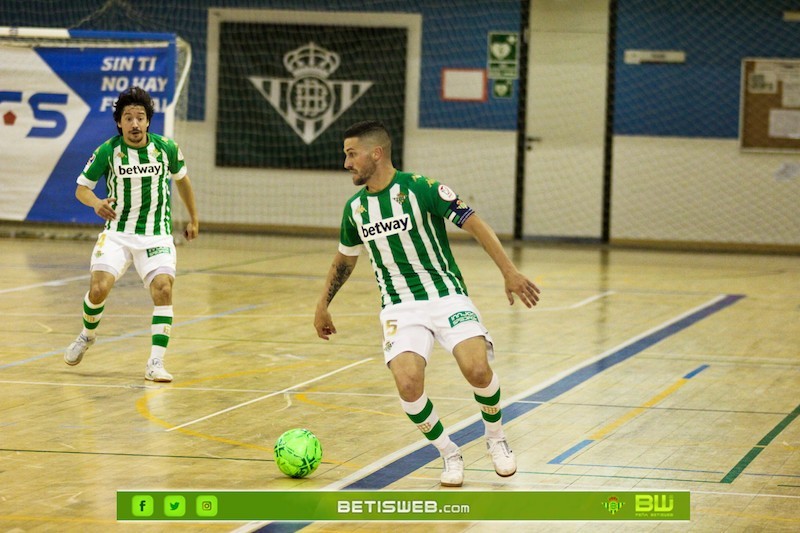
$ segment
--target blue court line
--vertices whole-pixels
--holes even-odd
[[[548,464],[563,464],[563,461],[600,439],[596,438],[591,438],[583,441],[548,462]],[[697,375],[710,366],[708,364],[704,364],[683,376],[682,380],[688,380]],[[653,468],[654,470],[658,470],[658,468]]]
[[[201,317],[181,322],[172,326],[177,328],[222,317],[237,313],[254,309],[263,306],[260,304],[256,305],[252,305],[239,308],[209,316]],[[0,370],[17,366],[32,362],[56,355],[63,355],[65,347],[58,350],[44,353],[21,360],[0,365]],[[98,338],[96,345],[101,345],[107,343],[114,342],[142,335],[150,335],[151,330],[148,328],[113,337],[104,338],[102,337]]]
[[[687,379],[687,380],[692,378],[710,366],[708,364],[704,364],[684,376],[683,375],[683,379]]]
[[[575,454],[584,448],[595,442],[593,439],[586,439],[579,443],[574,446],[548,462],[548,464],[560,464],[566,459],[571,456]]]
[[[577,370],[545,388],[502,408],[503,421],[506,423],[533,410],[544,402],[550,401],[615,365],[620,363],[709,316],[730,306],[742,299],[745,295],[726,295],[686,316],[629,344],[593,363]],[[360,490],[379,490],[412,473],[440,457],[438,451],[433,445],[427,445],[400,458],[376,471],[348,485],[343,489]],[[481,419],[452,434],[450,438],[461,447],[484,436],[484,425]],[[313,522],[272,522],[257,529],[252,533],[289,533],[297,531],[311,524]]]

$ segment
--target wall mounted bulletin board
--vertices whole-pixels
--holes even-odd
[[[739,128],[740,148],[744,151],[755,151],[800,152],[800,60],[790,59],[763,59],[747,58],[742,60],[742,73],[740,107],[740,123]]]

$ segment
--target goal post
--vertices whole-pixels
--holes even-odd
[[[187,43],[174,34],[17,27],[0,27],[0,117],[3,122],[0,131],[0,144],[14,148],[0,151],[0,187],[5,192],[0,198],[0,220],[33,222],[93,224],[97,222],[96,215],[73,199],[76,179],[95,148],[117,133],[113,118],[113,104],[121,91],[133,86],[141,86],[154,98],[155,112],[150,127],[151,132],[172,136],[176,119],[185,118],[187,106],[186,97],[188,73],[191,63],[191,50]],[[104,195],[102,182],[97,192]]]

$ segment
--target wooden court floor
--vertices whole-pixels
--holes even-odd
[[[169,385],[144,382],[152,304],[133,270],[120,281],[109,298],[97,341],[78,367],[64,365],[61,351],[80,331],[81,301],[88,286],[89,240],[0,238],[0,531],[267,531],[277,523],[117,523],[116,490],[333,490],[351,488],[438,491],[439,461],[424,462],[403,473],[396,465],[424,446],[421,435],[400,409],[392,380],[382,361],[378,290],[365,256],[330,308],[339,332],[329,343],[317,338],[312,325],[313,309],[336,246],[335,239],[204,234],[194,243],[179,246],[179,270],[175,288],[175,320],[166,363],[176,380]],[[692,501],[690,522],[440,522],[421,524],[336,522],[301,524],[303,531],[660,531],[800,531],[800,259],[796,256],[687,253],[528,244],[508,249],[515,261],[542,289],[541,305],[532,310],[507,304],[500,275],[478,244],[459,240],[453,246],[472,296],[494,338],[509,438],[520,468],[513,478],[497,478],[475,429],[479,411],[452,358],[438,347],[428,368],[426,389],[443,421],[461,444],[466,465],[464,491],[689,490]],[[272,459],[272,445],[279,434],[292,427],[308,427],[321,438],[324,462],[311,477],[297,481],[280,475]]]

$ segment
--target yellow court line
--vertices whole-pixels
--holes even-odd
[[[240,408],[248,406],[260,401],[274,397],[303,387],[359,365],[372,360],[374,358],[370,357],[345,366],[303,382],[292,385],[279,391],[275,391],[258,397],[215,412],[168,429],[167,431],[179,430],[190,425],[204,421]]]
[[[135,403],[136,410],[144,418],[165,428],[169,431],[176,430],[185,435],[238,447],[271,453],[273,450],[272,445],[258,445],[187,429],[186,424],[178,425],[173,424],[156,416],[149,408],[149,402],[157,396],[167,392],[203,382],[230,378],[230,377],[274,372],[274,368],[234,372],[212,376],[207,376],[186,382],[181,385],[174,385],[151,390],[142,395]],[[298,366],[319,365],[316,361],[302,361],[289,366]],[[345,461],[328,460],[324,462],[336,465],[344,464]],[[298,388],[315,380],[311,380],[292,386]],[[367,358],[354,364],[360,364],[373,358]],[[279,393],[292,390],[290,386]],[[343,368],[348,368],[355,365],[351,364]],[[257,398],[262,399],[267,396]]]
[[[379,411],[354,407],[341,406],[331,403],[326,403],[313,400],[308,397],[307,393],[296,393],[295,395],[296,401],[328,409],[343,410],[349,412],[355,412],[364,413],[403,419],[407,418],[405,414],[390,413]],[[312,393],[317,391],[311,391]]]
[[[686,384],[689,380],[685,378],[681,378],[675,383],[640,406],[627,413],[608,425],[602,428],[589,437],[589,440],[595,441],[599,440],[620,427],[643,412],[659,403],[667,397],[675,392]]]

